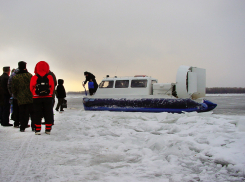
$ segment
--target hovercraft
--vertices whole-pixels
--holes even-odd
[[[84,96],[83,101],[84,109],[87,111],[113,111],[136,112],[168,112],[172,113],[195,112],[205,112],[213,110],[218,105],[216,104],[204,99],[206,91],[206,70],[201,68],[186,66],[180,66],[177,72],[176,83],[158,83],[158,80],[149,76],[143,75],[138,75],[130,77],[105,77],[101,82],[95,95],[89,96]]]

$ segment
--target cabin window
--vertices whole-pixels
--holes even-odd
[[[102,81],[99,86],[99,88],[113,88],[114,81]]]
[[[134,88],[143,88],[147,87],[147,80],[132,80],[131,83],[131,87]]]
[[[152,80],[151,83],[152,84],[157,83],[157,81],[156,80]]]
[[[115,83],[115,88],[128,88],[129,84],[129,80],[117,80]]]

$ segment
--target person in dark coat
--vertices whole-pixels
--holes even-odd
[[[54,85],[54,89],[57,85],[57,80],[55,74],[51,71],[49,71],[48,75],[51,75],[53,77]],[[52,96],[53,98],[53,106],[54,108],[55,100],[55,91]]]
[[[13,71],[12,72],[8,80],[8,90],[10,94],[13,98],[13,111],[11,117],[12,120],[14,120],[14,126],[15,128],[19,128],[19,110],[18,103],[17,99],[13,96],[12,89],[12,80],[15,75],[19,72],[19,69],[18,68]]]
[[[10,109],[10,105],[9,100],[11,96],[9,93],[7,86],[10,73],[10,67],[3,67],[3,73],[0,78],[1,80],[1,86],[3,90],[3,106],[1,106],[1,112],[2,116],[1,123],[2,126],[13,126],[13,125],[9,123]]]
[[[57,85],[57,80],[55,74],[51,71],[49,71],[48,75],[51,75],[53,77],[54,85],[54,89]],[[54,108],[55,102],[55,92],[54,90],[52,97],[52,102]],[[54,123],[54,112],[53,114],[53,125]],[[43,125],[45,125],[45,122],[40,123]],[[43,119],[43,114],[42,117]]]
[[[3,90],[1,82],[1,77],[0,79],[0,123],[1,125],[2,117],[2,108],[4,104],[4,99]]]
[[[57,85],[57,80],[55,74],[51,71],[49,71],[48,75],[51,75],[53,77],[54,85],[54,89]],[[54,109],[55,101],[55,91],[54,91],[52,96],[53,100],[52,98],[53,103],[53,107]],[[53,125],[54,123],[54,112],[53,114]],[[41,123],[44,124],[45,124],[45,122]]]
[[[93,94],[97,91],[98,85],[94,75],[91,73],[86,71],[85,73],[84,71],[85,78],[86,78],[83,84],[84,87],[85,85],[85,84],[91,80],[92,80],[92,81],[94,84],[94,89],[92,94]]]
[[[63,79],[58,79],[58,86],[56,88],[56,96],[58,99],[58,103],[56,107],[56,111],[58,111],[60,107],[60,111],[64,111],[62,105],[63,101],[64,103],[64,98],[66,97],[66,93],[65,89],[63,85],[64,81]]]
[[[21,60],[18,64],[19,71],[12,79],[12,85],[11,89],[14,96],[17,99],[19,108],[19,115],[20,131],[23,132],[26,130],[24,129],[30,126],[28,124],[30,114],[32,119],[33,113],[33,101],[32,94],[30,90],[30,81],[32,77],[32,74],[27,71],[26,66],[26,62],[22,61]],[[32,123],[32,127],[34,130],[34,123]]]

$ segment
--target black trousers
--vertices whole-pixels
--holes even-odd
[[[19,120],[19,108],[17,99],[13,99],[13,109],[12,118],[14,121],[14,126],[19,126],[20,125]]]
[[[39,131],[41,131],[41,122],[42,116],[44,117],[46,128],[46,130],[50,131],[53,121],[53,98],[49,97],[51,98],[34,98],[33,101],[33,110],[34,114],[33,117],[33,121],[35,125],[35,128],[36,132]]]
[[[2,111],[3,107],[1,105],[0,107],[0,125],[2,122]]]
[[[61,112],[63,109],[62,105],[64,100],[64,98],[58,98],[58,102],[56,108],[56,110],[59,110],[59,107]]]
[[[55,98],[54,97],[52,98],[53,102],[53,108],[55,104]]]
[[[20,126],[20,130],[25,130],[26,126],[27,127],[29,120],[29,119],[31,115],[31,120],[33,120],[33,104],[22,104],[24,105],[19,105],[19,118]],[[33,126],[33,121],[32,123],[32,128]]]
[[[95,93],[95,89],[89,89],[90,96],[91,95],[93,95]]]
[[[9,102],[10,96],[6,95],[4,95],[4,104],[5,105],[1,106],[1,115],[2,113],[1,121],[1,125],[7,125],[9,124],[10,108],[10,104]]]

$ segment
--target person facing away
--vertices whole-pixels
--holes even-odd
[[[18,103],[17,99],[13,96],[12,89],[12,80],[15,75],[19,72],[19,69],[17,68],[13,71],[12,72],[8,80],[8,90],[10,94],[13,98],[13,111],[11,117],[11,118],[14,122],[14,126],[15,128],[19,128],[20,123],[19,122],[19,112]]]
[[[54,89],[57,85],[57,81],[56,76],[52,71],[49,71],[48,75],[51,75],[53,77],[54,85]],[[55,93],[54,91],[52,96],[53,98],[53,106],[54,108],[55,100]]]
[[[57,85],[57,82],[56,75],[50,70],[48,74],[49,76],[50,74],[53,78],[54,84],[54,89]],[[53,107],[54,109],[55,101],[55,93],[54,91],[52,97],[53,97],[52,101],[53,103]],[[53,125],[54,123],[54,112],[53,114]],[[42,124],[43,124],[43,123],[42,122]]]
[[[60,111],[64,111],[62,105],[63,101],[64,103],[64,98],[66,97],[66,93],[65,89],[63,85],[64,84],[64,80],[62,79],[58,79],[58,86],[56,88],[56,96],[58,100],[57,107],[56,105],[56,110],[57,112],[60,108]]]
[[[94,84],[91,78],[89,82],[88,81],[88,86],[90,95],[93,95],[94,93]]]
[[[45,132],[46,134],[50,134],[52,128],[53,116],[53,109],[52,96],[54,89],[54,83],[52,75],[48,75],[49,71],[49,67],[48,63],[44,61],[41,61],[36,64],[34,72],[35,74],[31,79],[30,85],[30,89],[32,93],[33,97],[33,105],[34,115],[33,119],[35,126],[35,133],[36,135],[40,135],[41,129],[41,121],[42,115],[43,115],[45,122]],[[42,87],[42,85],[45,85],[45,88]]]
[[[89,82],[92,78],[92,80],[94,84],[94,92],[92,93],[95,93],[97,91],[98,85],[94,75],[92,73],[86,71],[85,73],[84,71],[85,78],[85,80],[83,84],[84,87],[88,80]]]
[[[9,100],[11,96],[8,91],[8,90],[7,86],[10,73],[10,68],[8,65],[7,67],[3,67],[3,73],[0,78],[1,80],[2,94],[3,101],[3,105],[1,107],[1,113],[0,111],[1,117],[1,125],[4,126],[13,126],[13,125],[9,123],[10,109],[10,105]]]
[[[11,96],[10,101],[10,109],[11,117],[10,117],[12,121],[13,119],[13,96],[11,90],[10,86],[9,88],[10,79],[14,73],[15,69],[16,68],[13,68],[10,74],[8,81],[7,87],[9,92]]]
[[[26,62],[22,61],[21,60],[18,64],[18,68],[19,70],[17,74],[12,78],[12,83],[11,90],[14,96],[17,100],[18,104],[19,113],[20,132],[24,132],[25,130],[25,128],[29,127],[28,124],[30,114],[33,121],[33,101],[32,94],[29,88],[31,79],[32,78],[32,74],[27,71],[26,66]],[[32,121],[32,127],[34,131],[34,124]]]
[[[0,123],[2,123],[2,108],[4,104],[4,99],[3,90],[1,82],[1,77],[0,80]]]

